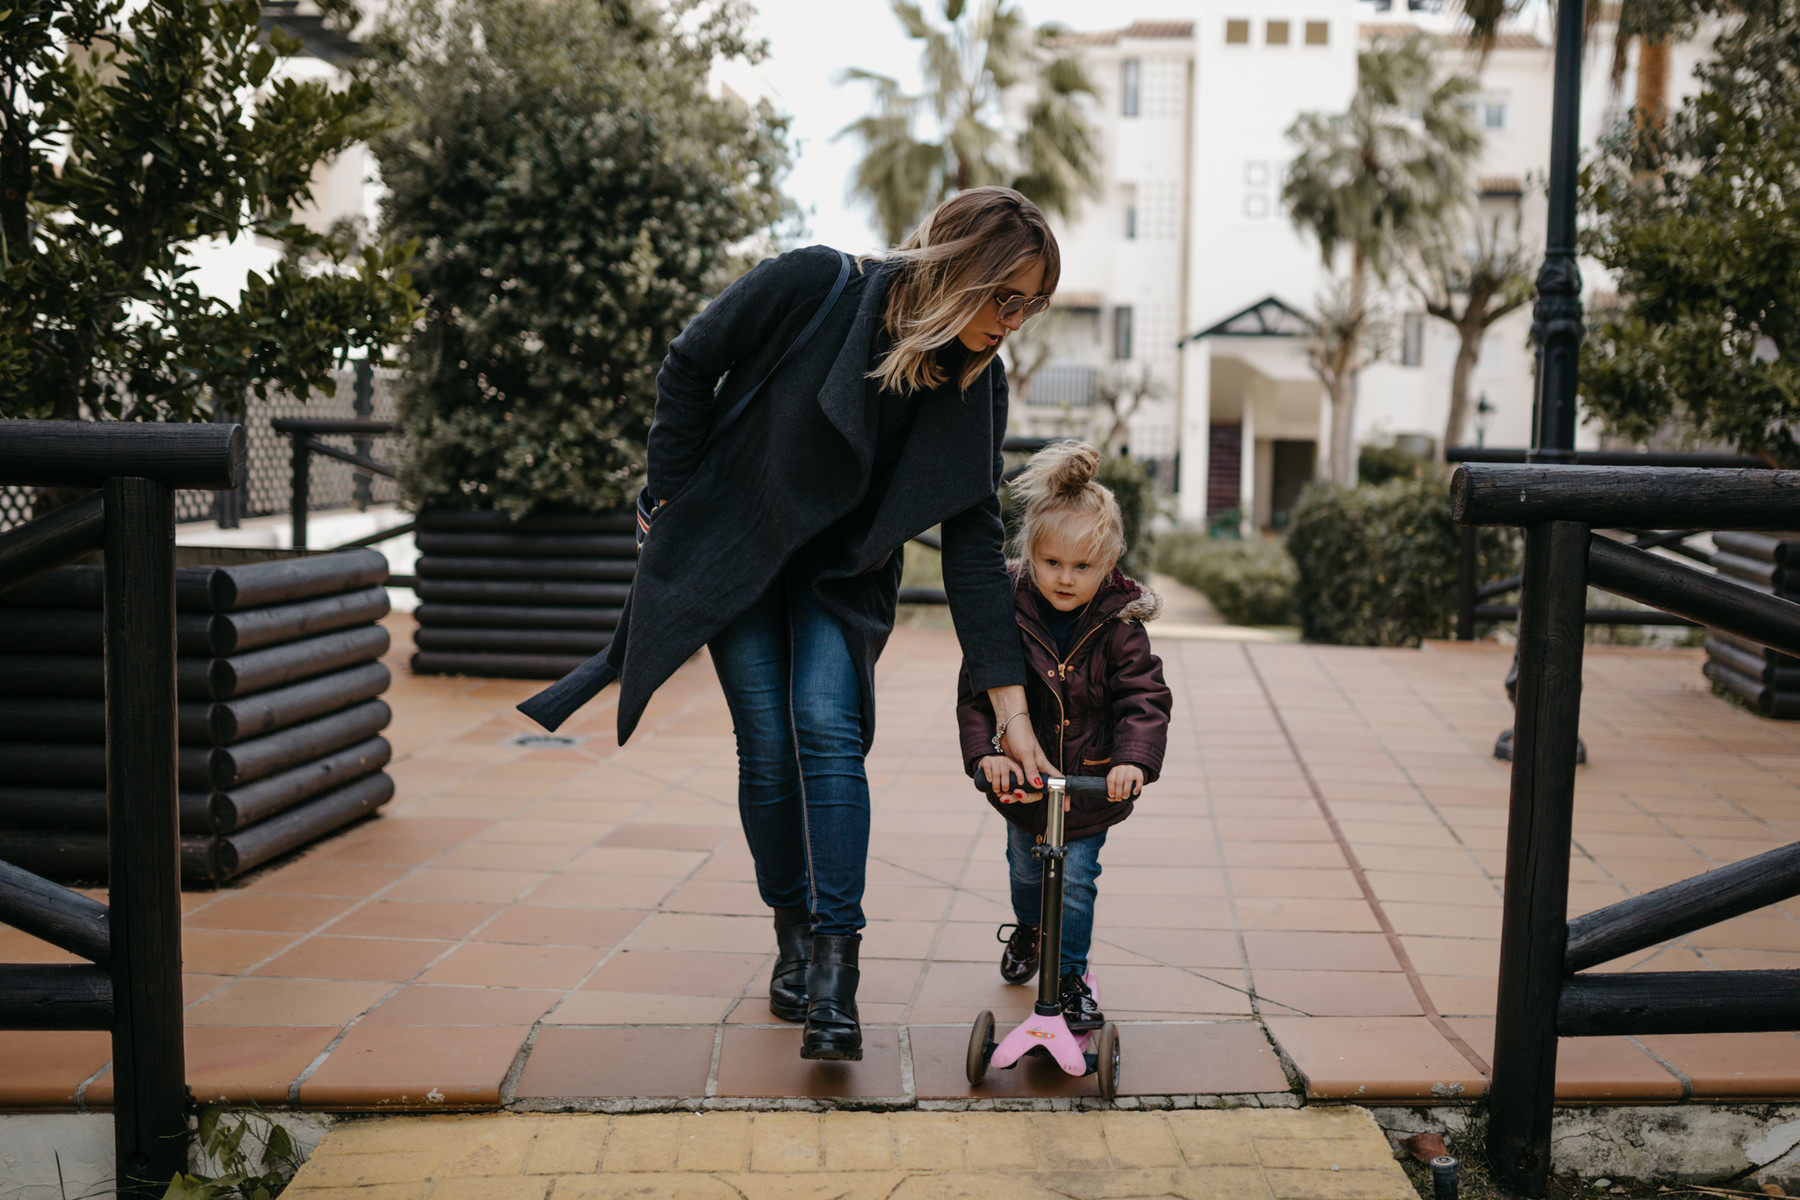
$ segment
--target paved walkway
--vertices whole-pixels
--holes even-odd
[[[1114,1200],[1413,1200],[1416,1195],[1366,1110],[1334,1110],[1137,1113],[712,1113],[613,1117],[491,1115],[466,1118],[392,1118],[338,1125],[284,1193],[298,1200],[648,1200]]]
[[[736,819],[734,760],[725,705],[704,658],[685,667],[659,695],[638,737],[621,750],[611,736],[611,696],[564,727],[581,742],[561,749],[512,744],[529,726],[511,707],[536,684],[410,676],[408,618],[392,617],[397,798],[381,816],[226,890],[186,896],[189,1078],[198,1097],[337,1110],[717,1106],[1002,1104],[1092,1095],[1095,1083],[1022,1067],[969,1090],[961,1069],[969,1019],[984,1006],[1011,1020],[1028,1011],[1030,992],[999,983],[994,927],[1007,919],[1002,826],[957,770],[952,705],[956,642],[945,630],[899,629],[882,663],[863,1004],[869,1055],[856,1066],[803,1064],[796,1029],[771,1020],[764,997],[773,944]],[[1122,1024],[1122,1094],[1272,1106],[1338,1098],[1401,1103],[1482,1093],[1491,1043],[1507,775],[1488,750],[1510,715],[1500,684],[1509,651],[1481,644],[1392,651],[1163,639],[1177,716],[1165,777],[1108,841],[1095,955],[1107,1013]],[[1800,838],[1800,725],[1762,720],[1704,693],[1695,653],[1594,648],[1588,658],[1583,731],[1591,756],[1579,779],[1573,908],[1586,909]],[[1800,1097],[1800,1039],[1787,1033],[1568,1041],[1558,1088],[1567,1100]],[[0,1108],[105,1106],[111,1099],[107,1038],[90,1033],[0,1033]],[[1800,967],[1800,905],[1751,914],[1611,966],[1631,970]],[[0,928],[0,961],[57,961],[51,948]]]

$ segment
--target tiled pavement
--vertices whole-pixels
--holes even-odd
[[[989,1006],[1005,1021],[1027,1011],[1030,993],[999,984],[993,928],[1007,918],[1001,824],[957,770],[952,708],[956,642],[943,630],[899,629],[882,662],[863,1002],[870,1052],[857,1066],[802,1064],[796,1029],[772,1021],[762,998],[773,945],[735,818],[733,756],[725,705],[703,658],[677,674],[626,749],[612,739],[610,695],[563,729],[587,740],[568,750],[507,745],[528,724],[511,709],[535,684],[409,676],[409,620],[392,617],[397,798],[382,816],[227,890],[186,896],[189,1078],[198,1097],[339,1110],[667,1106],[699,1099],[767,1106],[840,1096],[869,1104],[970,1101],[961,1063],[970,1017]],[[1509,652],[1496,646],[1437,644],[1406,652],[1163,639],[1177,716],[1166,775],[1108,842],[1095,958],[1109,1015],[1123,1023],[1123,1093],[1296,1104],[1273,1037],[1310,1098],[1402,1102],[1481,1093],[1491,1039],[1507,773],[1487,752],[1510,715],[1500,684]],[[1572,906],[1581,911],[1800,838],[1800,726],[1757,719],[1703,693],[1694,654],[1593,648],[1588,657]],[[1570,1100],[1800,1097],[1800,1041],[1792,1033],[1567,1041],[1559,1089]],[[0,1108],[104,1106],[111,1096],[103,1034],[0,1032]],[[1618,970],[1800,966],[1800,907],[1746,915],[1615,966]],[[992,1074],[974,1098],[1090,1095],[1093,1083],[1024,1068]],[[56,951],[0,928],[0,961],[54,961]]]
[[[628,1197],[673,1200],[1113,1200],[1412,1200],[1415,1194],[1366,1109],[1314,1108],[1303,1110],[1036,1113],[718,1112],[621,1116],[491,1114],[472,1117],[387,1118],[337,1125],[285,1193],[300,1200],[605,1200]]]

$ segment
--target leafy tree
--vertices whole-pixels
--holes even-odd
[[[1738,0],[1744,18],[1719,35],[1712,58],[1697,69],[1702,91],[1669,117],[1665,131],[1620,138],[1586,175],[1584,191],[1593,219],[1586,249],[1616,274],[1623,306],[1598,318],[1584,343],[1581,373],[1584,400],[1613,432],[1640,442],[1671,427],[1699,440],[1731,444],[1800,466],[1794,423],[1800,419],[1800,153],[1800,0]]]
[[[1028,321],[1005,341],[1003,351],[1006,363],[1010,403],[1016,411],[1028,404],[1032,379],[1053,359],[1060,348],[1068,327],[1066,310],[1053,309]]]
[[[349,245],[299,222],[316,168],[369,135],[376,123],[370,89],[286,78],[276,68],[301,45],[276,29],[263,41],[258,0],[17,0],[0,11],[0,217],[0,417],[204,419],[211,392],[332,391],[330,369],[353,349],[377,354],[410,327],[416,299],[403,268],[406,249],[370,248],[353,258]],[[253,236],[282,246],[286,256],[266,275],[253,274],[236,302],[204,296],[192,279],[191,249],[209,240]]]
[[[1355,388],[1360,371],[1389,351],[1394,335],[1392,320],[1384,307],[1364,293],[1358,294],[1351,280],[1335,280],[1318,295],[1303,346],[1309,365],[1331,398],[1330,478],[1353,471],[1352,452]]]
[[[1373,354],[1358,341],[1378,321],[1369,294],[1369,276],[1385,280],[1409,247],[1451,228],[1464,211],[1471,188],[1471,165],[1481,141],[1465,102],[1475,84],[1460,74],[1439,78],[1425,37],[1416,33],[1402,40],[1380,39],[1358,54],[1358,84],[1347,112],[1303,114],[1287,132],[1298,151],[1284,181],[1283,198],[1295,226],[1316,236],[1325,265],[1331,269],[1341,248],[1350,251],[1347,285],[1332,296],[1332,312],[1321,312],[1321,324],[1335,339],[1326,355],[1315,355],[1315,365],[1330,393],[1332,410],[1331,477],[1347,484],[1354,481],[1353,437],[1356,375]]]
[[[1438,458],[1441,463],[1444,448],[1462,443],[1470,412],[1469,381],[1479,358],[1483,340],[1490,326],[1530,301],[1535,294],[1534,275],[1539,256],[1521,241],[1516,216],[1509,231],[1503,231],[1498,216],[1485,225],[1476,222],[1472,240],[1460,246],[1441,238],[1426,244],[1415,267],[1409,271],[1412,286],[1427,314],[1449,323],[1458,333],[1458,350],[1453,369],[1449,410]]]
[[[1093,422],[1093,438],[1106,454],[1116,456],[1124,455],[1128,449],[1130,420],[1146,402],[1163,399],[1169,394],[1168,385],[1147,365],[1134,372],[1122,366],[1101,373],[1095,385],[1091,418]]]
[[[909,37],[920,42],[926,88],[922,95],[907,95],[895,79],[857,68],[846,71],[843,78],[867,82],[874,88],[874,111],[846,126],[840,134],[855,136],[865,148],[855,176],[854,194],[872,204],[887,241],[897,244],[931,208],[954,192],[971,186],[1008,185],[1023,193],[1048,213],[1072,217],[1084,196],[1098,194],[1100,161],[1097,133],[1080,108],[1080,97],[1096,94],[1078,58],[1055,47],[1060,26],[1029,27],[1022,10],[1008,0],[943,0],[941,25],[931,20],[914,0],[889,0]],[[1010,142],[1002,128],[1001,99],[1005,91],[1030,84],[1034,89],[1022,127]]]
[[[591,512],[624,505],[640,479],[663,347],[742,264],[736,248],[791,212],[778,187],[788,162],[784,122],[768,109],[708,95],[707,74],[717,56],[760,56],[763,48],[746,40],[741,9],[686,0],[656,6],[628,0],[411,0],[390,10],[371,75],[400,124],[374,142],[390,195],[383,214],[391,235],[421,241],[415,276],[425,297],[424,327],[408,346],[400,416],[411,442],[400,482],[412,502],[523,513],[544,505]]]

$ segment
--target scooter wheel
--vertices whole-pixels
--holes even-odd
[[[1115,1024],[1108,1022],[1101,1027],[1096,1040],[1097,1075],[1100,1094],[1103,1099],[1109,1101],[1116,1099],[1120,1066],[1120,1048],[1118,1031]]]
[[[995,1045],[992,1036],[995,1023],[993,1012],[984,1009],[974,1021],[967,1052],[966,1073],[971,1086],[979,1085],[985,1077]]]

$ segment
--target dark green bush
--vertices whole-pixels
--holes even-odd
[[[388,6],[368,69],[395,124],[372,142],[385,184],[384,227],[395,239],[420,242],[413,278],[424,298],[424,320],[406,349],[399,415],[409,441],[399,480],[410,503],[525,513],[535,509],[597,511],[628,505],[642,479],[658,371],[668,342],[743,267],[742,246],[791,212],[778,187],[789,161],[785,121],[765,103],[753,108],[708,93],[707,78],[717,60],[760,53],[746,33],[747,9],[726,4],[702,18],[687,6],[604,0],[401,0]]]
[[[1217,539],[1196,531],[1183,530],[1163,535],[1156,544],[1158,569],[1206,595],[1228,621],[1241,625],[1269,625],[1295,623],[1295,587],[1297,576],[1292,558],[1280,542],[1256,540]]]
[[[1298,571],[1296,597],[1303,636],[1310,641],[1353,645],[1412,646],[1424,638],[1449,637],[1455,623],[1460,536],[1450,514],[1448,479],[1433,477],[1349,488],[1323,480],[1308,485],[1296,505],[1287,544]],[[1510,530],[1480,530],[1479,578],[1489,580],[1512,574],[1518,567],[1517,538]]]
[[[1358,481],[1366,485],[1378,485],[1396,479],[1416,479],[1430,473],[1428,463],[1416,453],[1394,444],[1383,446],[1365,443],[1358,451]]]

